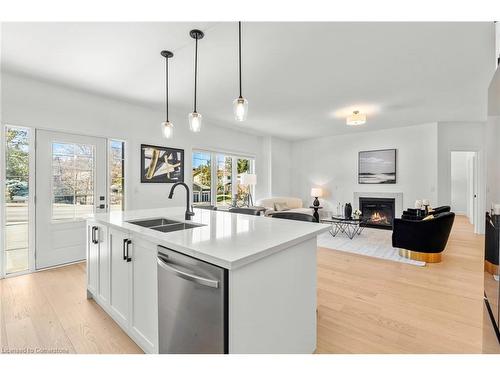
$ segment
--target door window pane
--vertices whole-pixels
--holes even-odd
[[[216,199],[217,205],[224,206],[230,206],[232,201],[232,158],[229,156],[221,155],[217,155],[217,192]]]
[[[94,212],[94,149],[93,145],[62,143],[57,142],[52,144],[52,170],[53,174],[52,179],[52,220],[58,221],[67,220],[75,220],[82,219]]]
[[[211,157],[210,153],[202,152],[193,152],[192,167],[193,189],[193,206],[211,205]]]
[[[28,270],[29,266],[29,130],[25,128],[12,127],[6,126],[5,131],[6,136],[5,153],[6,172],[5,191],[5,253],[6,267],[5,269],[7,274]]]

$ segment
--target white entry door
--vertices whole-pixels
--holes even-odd
[[[36,131],[36,246],[35,253],[37,269],[59,265],[86,259],[86,240],[85,217],[95,212],[105,212],[107,208],[107,183],[106,179],[107,163],[107,139],[40,130]]]

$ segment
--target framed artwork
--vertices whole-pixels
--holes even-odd
[[[141,183],[169,183],[184,182],[184,150],[180,149],[149,145],[141,144]]]
[[[385,150],[363,151],[359,152],[358,161],[358,184],[396,184],[396,149],[387,149]]]

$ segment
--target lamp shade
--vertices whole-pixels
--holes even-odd
[[[321,188],[312,188],[311,191],[311,197],[321,197],[323,196],[323,192]]]
[[[243,185],[256,185],[257,181],[257,177],[256,174],[246,173],[245,173],[241,175],[240,183]]]

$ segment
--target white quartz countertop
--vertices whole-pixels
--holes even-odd
[[[133,220],[155,218],[164,218],[184,222],[185,207],[171,207],[96,214],[90,218],[100,223],[136,234],[151,242],[199,259],[209,262],[224,268],[231,269],[237,268],[316,236],[329,229],[328,225],[322,224],[239,214],[201,209],[195,209],[191,222],[205,225],[196,228],[166,233],[142,227],[128,222]]]

